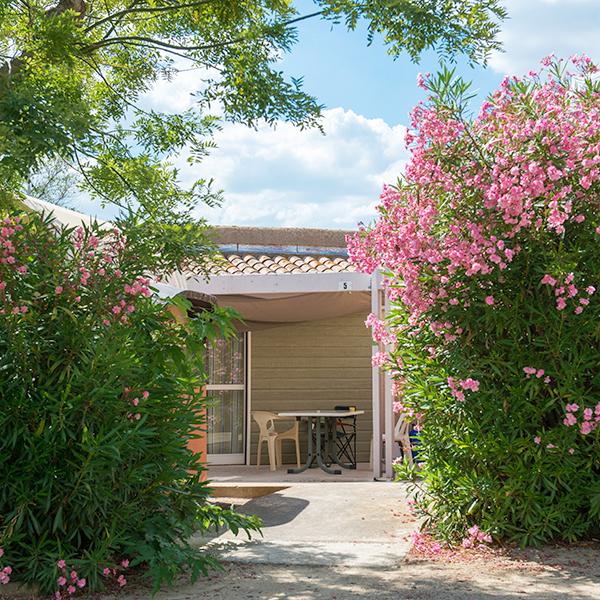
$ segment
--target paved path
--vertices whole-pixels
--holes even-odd
[[[350,483],[300,483],[274,493],[248,501],[239,510],[246,513],[258,515],[264,521],[263,536],[249,541],[228,532],[210,541],[208,545],[223,561],[253,564],[279,564],[368,567],[392,567],[401,561],[410,547],[410,534],[415,528],[414,519],[408,514],[405,504],[405,486],[386,482]]]
[[[173,588],[161,590],[153,600],[517,600],[600,600],[600,548],[596,545],[557,548],[554,555],[540,552],[527,557],[467,558],[466,562],[418,561],[405,558],[409,547],[409,535],[417,525],[406,509],[405,488],[402,484],[378,483],[305,483],[292,485],[273,494],[249,501],[241,508],[246,512],[260,515],[265,523],[264,538],[248,542],[235,538],[228,533],[203,542],[220,555],[225,569],[193,584],[183,581]],[[149,590],[135,586],[125,590],[121,600],[144,600],[150,598]]]

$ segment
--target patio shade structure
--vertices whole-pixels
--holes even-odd
[[[222,244],[221,249],[231,265],[233,260],[236,274],[230,274],[231,267],[219,265],[217,273],[211,276],[208,282],[196,276],[186,278],[185,287],[190,290],[203,292],[215,297],[220,305],[235,308],[244,319],[240,326],[241,330],[252,331],[291,323],[317,320],[360,312],[366,316],[371,311],[382,319],[386,310],[386,299],[381,287],[381,277],[378,272],[372,275],[341,269],[336,272],[323,268],[321,272],[297,272],[304,264],[290,272],[276,272],[271,264],[272,271],[262,266],[269,258],[294,253],[314,253],[317,248],[306,246],[270,246],[255,244],[235,248],[236,254],[227,256],[228,245]],[[372,433],[373,437],[372,466],[374,478],[392,478],[393,443],[383,444],[383,439],[394,440],[394,417],[391,396],[391,376],[377,367],[372,367]],[[243,262],[250,264],[253,272],[245,274]],[[317,249],[322,253],[341,250],[321,247]],[[375,344],[372,350],[374,354],[385,349]],[[383,462],[377,459],[384,451]],[[296,235],[301,235],[300,230],[296,230]]]
[[[189,298],[197,309],[206,309],[213,303],[234,308],[241,314],[243,320],[238,325],[240,331],[254,331],[297,323],[304,323],[360,313],[366,317],[370,311],[382,319],[386,311],[386,299],[381,287],[381,275],[377,272],[372,275],[356,272],[348,260],[343,236],[348,232],[309,229],[221,227],[216,229],[217,241],[224,258],[214,263],[209,280],[205,280],[193,273],[175,273],[165,282],[152,282],[159,298],[175,297],[180,294]],[[371,366],[372,442],[372,469],[374,478],[392,478],[393,444],[382,440],[394,440],[394,421],[390,374]],[[26,198],[25,202],[31,209],[52,214],[57,221],[72,227],[93,222],[92,217],[33,198]],[[246,456],[250,457],[250,419],[246,418]],[[372,355],[385,349],[374,344]],[[103,226],[112,227],[111,222],[96,220]]]

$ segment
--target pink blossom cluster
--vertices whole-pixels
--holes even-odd
[[[395,341],[395,337],[387,330],[385,323],[374,314],[370,313],[365,321],[365,326],[372,328],[372,337],[374,341],[385,345],[393,343]]]
[[[127,584],[127,580],[121,570],[124,570],[128,568],[130,563],[129,559],[123,559],[118,567],[103,567],[102,573],[104,577],[115,577],[118,584],[121,588]]]
[[[439,542],[432,540],[430,536],[418,531],[411,532],[411,538],[415,551],[422,555],[431,556],[439,555],[442,551],[442,547]]]
[[[55,593],[55,600],[61,600],[75,594],[78,589],[82,589],[86,586],[87,582],[85,578],[80,578],[76,570],[72,568],[69,573],[66,562],[63,558],[57,561],[57,565],[60,574],[56,582],[59,589]]]
[[[0,267],[4,267],[0,272],[0,296],[1,304],[0,315],[10,314],[15,316],[24,314],[28,311],[28,307],[20,300],[12,297],[8,295],[7,284],[7,279],[20,278],[28,273],[28,266],[22,263],[17,251],[20,242],[16,238],[19,232],[23,230],[22,219],[18,216],[13,217],[7,217],[2,220],[0,228]]]
[[[544,384],[545,383],[550,383],[551,379],[549,376],[545,376],[545,369],[540,369],[533,367],[528,366],[523,368],[523,371],[528,379],[534,376],[538,379],[544,377]]]
[[[587,286],[585,289],[586,296],[583,296],[581,292],[574,283],[574,275],[571,271],[562,279],[546,273],[540,282],[553,288],[556,299],[556,306],[557,310],[564,310],[567,306],[567,301],[571,301],[575,305],[574,314],[581,314],[590,302],[590,297],[595,293],[596,289],[594,286]]]
[[[594,408],[588,407],[583,408],[579,417],[576,414],[580,409],[579,405],[575,403],[570,403],[565,406],[565,416],[563,420],[563,424],[568,427],[579,425],[579,430],[582,435],[587,435],[593,432],[600,424],[600,402],[598,402]]]
[[[0,568],[0,585],[7,585],[10,581],[10,576],[12,573],[12,567],[8,566],[4,566],[6,567]],[[0,559],[4,554],[4,549],[0,546]]]
[[[464,380],[457,381],[452,377],[448,377],[447,382],[452,394],[458,401],[463,402],[465,401],[465,397],[464,390],[469,390],[475,392],[479,391],[480,382],[472,378],[468,378]]]
[[[151,296],[150,281],[147,277],[139,276],[129,283],[118,282],[124,276],[120,267],[126,247],[126,239],[118,230],[104,231],[96,235],[90,230],[80,227],[72,233],[71,263],[64,266],[62,271],[57,271],[55,275],[56,281],[52,285],[53,294],[57,302],[74,305],[92,302],[102,302],[106,306],[98,308],[106,314],[99,316],[104,327],[119,322],[126,325],[130,316],[136,309],[137,298]],[[18,297],[28,289],[20,283],[30,272],[26,264],[36,252],[22,236],[28,226],[28,220],[17,216],[4,218],[0,228],[0,296],[1,304],[0,315],[23,316],[34,307]],[[49,310],[49,306],[38,306],[41,311]]]
[[[388,353],[384,351],[379,351],[374,353],[371,360],[372,366],[379,367],[383,366],[389,362],[390,358]]]
[[[380,267],[392,273],[400,285],[389,285],[387,291],[392,300],[401,302],[408,310],[411,323],[432,325],[429,313],[447,312],[451,322],[452,306],[467,306],[474,300],[473,289],[479,285],[485,305],[494,306],[496,297],[488,291],[523,249],[519,240],[525,233],[543,231],[560,236],[570,227],[594,227],[592,193],[600,180],[600,111],[590,104],[589,96],[572,94],[569,88],[551,76],[542,82],[536,73],[534,86],[522,86],[528,79],[506,78],[472,123],[466,124],[451,112],[433,104],[417,106],[412,117],[412,130],[406,138],[411,150],[411,158],[399,188],[384,187],[379,208],[381,217],[371,229],[363,228],[348,240],[350,258],[360,270],[369,273]],[[567,282],[557,297],[557,309],[576,297]],[[590,73],[592,63],[584,59],[575,62],[580,73]],[[574,311],[581,313],[586,302],[579,302]],[[443,227],[439,223],[443,209]],[[466,285],[470,278],[476,285]]]
[[[467,530],[467,536],[462,540],[462,544],[463,548],[471,548],[484,546],[484,544],[491,544],[493,540],[491,534],[485,532],[480,529],[477,525],[474,525]]]
[[[147,400],[150,395],[149,391],[143,390],[141,394],[135,395],[132,393],[132,389],[127,386],[124,390],[124,397],[132,406],[137,408],[140,403],[140,395],[143,400]],[[127,418],[133,421],[141,420],[141,412],[127,412]]]

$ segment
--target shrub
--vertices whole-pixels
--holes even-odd
[[[201,457],[188,449],[188,443],[203,423],[204,342],[227,330],[227,315],[219,311],[198,315],[187,328],[175,323],[163,304],[154,299],[144,268],[147,259],[119,231],[98,227],[65,229],[43,216],[11,213],[0,225],[0,388],[2,397],[0,455],[0,546],[5,551],[3,560],[13,568],[11,578],[39,586],[42,592],[55,592],[66,597],[74,590],[102,588],[105,575],[125,583],[124,565],[144,564],[156,587],[185,570],[194,577],[217,564],[214,559],[189,543],[191,534],[219,525],[255,530],[258,522],[207,503],[208,485],[201,480]]]
[[[468,539],[466,530],[475,525],[499,539],[534,545],[551,539],[576,540],[598,531],[600,520],[600,304],[596,290],[600,285],[600,86],[591,79],[597,68],[587,58],[573,57],[574,73],[570,73],[568,63],[548,57],[541,72],[505,79],[474,118],[468,115],[469,85],[447,70],[420,83],[430,94],[429,100],[415,109],[408,143],[413,156],[398,187],[384,189],[377,222],[348,241],[354,262],[369,273],[379,266],[387,274],[386,289],[394,304],[385,327],[371,316],[376,340],[394,339],[387,366],[394,371],[397,410],[411,414],[419,421],[423,483],[416,499],[429,527],[444,539]]]

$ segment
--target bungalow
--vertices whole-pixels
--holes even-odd
[[[216,401],[208,410],[208,464],[256,464],[258,429],[251,416],[252,411],[331,409],[337,405],[352,405],[365,412],[357,418],[357,463],[370,463],[375,478],[392,476],[393,444],[383,444],[382,440],[394,438],[394,416],[392,410],[390,377],[371,365],[371,355],[380,350],[373,342],[364,322],[370,312],[382,316],[385,302],[380,286],[380,275],[359,274],[348,260],[345,237],[350,232],[319,229],[227,227],[217,227],[214,236],[224,259],[211,265],[209,281],[191,273],[175,274],[167,284],[156,285],[161,296],[183,294],[204,309],[207,299],[235,309],[242,315],[237,339],[217,343],[208,353],[210,376],[209,390]],[[90,221],[86,215],[29,198],[28,203],[32,208],[54,213],[55,218],[70,225]],[[292,445],[284,445],[283,463],[295,462]],[[300,451],[306,453],[306,435],[304,431]],[[260,463],[269,464],[265,455]]]

